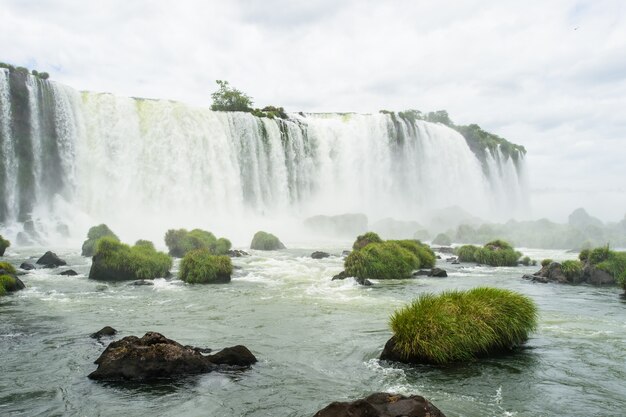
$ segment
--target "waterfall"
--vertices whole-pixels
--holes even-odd
[[[290,114],[288,120],[259,118],[247,113],[215,112],[170,101],[124,98],[102,93],[79,92],[54,82],[0,69],[0,187],[4,197],[0,207],[0,233],[14,239],[21,233],[22,244],[55,241],[67,235],[82,238],[88,226],[105,221],[123,237],[160,236],[170,227],[203,227],[232,237],[233,228],[250,233],[269,220],[282,225],[299,223],[303,218],[318,214],[365,213],[372,219],[388,217],[419,221],[431,211],[456,205],[475,215],[490,218],[506,218],[527,208],[523,154],[514,159],[497,150],[487,152],[486,162],[479,160],[459,133],[443,125],[418,120],[409,121],[386,114]]]

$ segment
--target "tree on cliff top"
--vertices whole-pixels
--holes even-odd
[[[211,106],[211,110],[216,111],[239,111],[248,112],[252,111],[252,98],[239,90],[230,86],[228,81],[220,80],[216,80],[216,82],[219,86],[219,90],[211,94],[213,102]]]

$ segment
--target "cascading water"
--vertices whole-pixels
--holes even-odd
[[[54,241],[65,235],[83,237],[87,227],[105,221],[124,238],[150,237],[160,239],[166,229],[173,227],[202,227],[230,237],[239,232],[249,234],[265,223],[298,224],[305,217],[318,214],[365,213],[372,219],[387,217],[420,220],[427,212],[455,204],[478,216],[508,218],[526,208],[523,154],[512,159],[496,149],[481,162],[460,134],[444,125],[400,119],[388,114],[290,114],[289,120],[258,118],[246,113],[216,112],[169,101],[122,98],[107,94],[81,93],[64,86],[0,68],[0,186],[4,197],[0,207],[0,232],[13,239],[20,231],[22,243]]]

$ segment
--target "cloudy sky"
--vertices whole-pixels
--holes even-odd
[[[120,95],[176,99],[199,106],[209,106],[215,79],[225,79],[254,98],[256,105],[282,105],[289,111],[344,111],[375,112],[380,109],[401,110],[409,108],[424,110],[447,109],[457,124],[475,123],[527,148],[533,215],[562,220],[579,205],[605,220],[620,220],[626,211],[626,2],[619,0],[574,1],[436,0],[390,1],[347,0],[165,1],[0,0],[0,60],[50,72],[54,79],[79,89],[112,92]]]

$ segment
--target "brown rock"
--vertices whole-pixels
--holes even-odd
[[[427,400],[420,396],[414,395],[406,397],[407,396],[384,393],[375,393],[363,399],[357,400],[353,402],[334,402],[316,413],[313,417],[400,417],[446,417],[443,413]]]

